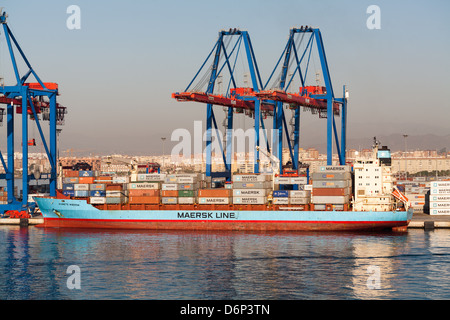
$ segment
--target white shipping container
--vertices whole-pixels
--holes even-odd
[[[113,176],[115,177],[112,177],[112,179],[111,183],[122,184],[129,183],[130,181],[130,177],[120,176],[121,177],[117,176]]]
[[[430,210],[433,209],[450,209],[450,202],[430,202],[429,207],[430,205]]]
[[[435,181],[431,182],[431,187],[434,188],[450,188],[450,181]]]
[[[312,203],[319,204],[343,204],[348,203],[349,199],[349,196],[312,196]]]
[[[351,166],[344,165],[346,166],[321,166],[319,169],[320,172],[351,172]]]
[[[90,197],[90,204],[105,204],[106,202],[106,197]]]
[[[198,182],[197,178],[193,176],[194,177],[177,177],[177,181],[175,182],[182,184],[194,184]]]
[[[230,202],[230,198],[226,197],[200,197],[199,200],[199,204],[229,204]]]
[[[433,195],[450,195],[450,187],[448,188],[432,188],[434,187],[430,188],[430,194]]]
[[[275,184],[291,184],[291,178],[289,177],[275,177],[275,181],[274,179]]]
[[[178,185],[175,183],[164,183],[161,185],[161,189],[164,190],[178,190]]]
[[[106,190],[106,197],[121,197],[123,194],[123,192],[118,190]]]
[[[268,198],[259,196],[260,197],[233,197],[233,204],[265,204]]]
[[[292,198],[309,198],[311,195],[311,191],[303,190],[290,190],[289,193],[289,197]]]
[[[233,174],[232,181],[235,182],[260,182],[269,181],[268,178],[269,180],[271,176],[270,175],[250,174],[235,174],[234,176]]]
[[[151,189],[155,190],[160,189],[160,184],[156,182],[142,182],[140,183],[130,183],[128,187],[128,189]]]
[[[309,185],[305,185],[304,188],[305,191],[312,191],[313,187],[312,184],[307,184]]]
[[[429,201],[439,202],[450,202],[450,195],[430,195]]]
[[[233,189],[233,196],[241,197],[244,196],[263,197],[267,195],[268,193],[268,189]]]
[[[166,176],[165,174],[157,174],[151,173],[153,174],[137,174],[137,181],[164,181],[164,180]]]
[[[306,184],[307,182],[307,177],[291,177],[291,184]]]
[[[179,197],[178,199],[178,203],[181,204],[194,204],[195,202],[195,198],[193,197]]]
[[[309,204],[311,202],[310,199],[311,198],[289,198],[289,202],[291,205],[298,204]]]
[[[74,190],[77,191],[89,191],[89,184],[74,184]]]
[[[450,215],[450,209],[431,209],[430,207],[430,215]]]

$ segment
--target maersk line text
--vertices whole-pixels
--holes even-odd
[[[178,212],[176,216],[180,219],[237,219],[237,215],[233,212]]]

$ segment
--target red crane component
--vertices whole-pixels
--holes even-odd
[[[326,100],[318,99],[311,98],[307,96],[302,96],[299,94],[291,93],[287,93],[283,91],[279,90],[267,90],[254,94],[258,97],[262,99],[267,99],[279,101],[290,104],[295,105],[307,107],[314,109],[322,110],[322,111],[327,109],[327,104]],[[339,104],[334,102],[333,106],[333,110],[335,115],[339,115]]]
[[[233,98],[237,96],[237,95],[242,96],[256,97],[253,91],[251,88],[239,88],[231,90],[232,94],[232,98],[221,95],[217,95],[209,94],[202,92],[191,92],[173,93],[171,96],[179,101],[192,101],[211,104],[224,106],[233,108],[253,110],[255,109],[255,105],[254,101],[250,100],[244,100],[240,98]],[[273,105],[262,102],[261,105],[261,110],[266,111],[273,111],[274,108]]]

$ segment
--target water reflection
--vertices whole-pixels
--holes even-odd
[[[186,232],[66,230],[33,228],[0,227],[0,268],[7,271],[0,274],[0,299],[281,299],[409,299],[413,298],[450,299],[448,285],[450,277],[448,248],[450,247],[448,230],[425,232],[421,230],[412,230],[406,234],[379,233],[373,234],[345,233],[255,233],[233,232]],[[81,290],[71,290],[67,288],[67,268],[71,265],[78,265],[81,271]],[[374,265],[379,271],[379,285],[376,289],[367,285],[370,274],[367,269]]]

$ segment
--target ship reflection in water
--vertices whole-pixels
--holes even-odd
[[[2,227],[0,231],[0,267],[5,270],[0,277],[0,299],[229,299],[262,299],[266,300],[297,299],[449,299],[450,261],[450,230],[437,230],[430,232],[411,230],[407,234],[379,233],[292,233],[208,232],[107,231]],[[68,289],[69,266],[79,266],[80,289]]]

